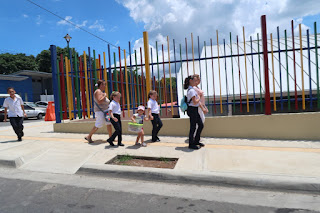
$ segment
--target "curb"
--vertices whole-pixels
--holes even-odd
[[[279,175],[271,175],[229,172],[208,172],[194,171],[194,172],[179,170],[149,168],[124,166],[110,165],[103,165],[85,164],[78,170],[76,174],[87,175],[91,175],[107,177],[131,179],[150,181],[167,182],[171,183],[186,184],[208,185],[227,186],[232,186],[256,188],[275,190],[289,190],[309,192],[316,193],[320,193],[320,178],[312,177],[283,176]]]
[[[0,160],[0,165],[6,167],[14,168],[18,168],[24,164],[24,161],[19,157],[6,157],[2,156]]]

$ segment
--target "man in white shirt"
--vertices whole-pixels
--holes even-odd
[[[8,121],[7,120],[7,113],[10,120],[10,124],[11,124],[18,138],[18,141],[22,141],[22,137],[24,136],[23,129],[23,120],[26,115],[21,97],[20,97],[14,94],[16,93],[13,87],[9,87],[6,92],[11,96],[7,98],[6,98],[3,104],[3,106],[5,109],[4,122]],[[9,107],[9,111],[8,113],[8,109]]]

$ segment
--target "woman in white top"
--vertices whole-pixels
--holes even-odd
[[[115,91],[111,93],[110,99],[112,100],[109,106],[109,111],[111,119],[112,120],[110,120],[115,130],[115,131],[112,135],[107,141],[112,146],[114,146],[113,142],[117,136],[118,138],[118,146],[124,146],[124,144],[122,144],[122,134],[121,115],[121,111],[120,100],[121,96],[120,92]]]
[[[106,117],[110,101],[107,97],[107,94],[102,91],[105,91],[106,83],[104,80],[99,80],[97,83],[98,88],[94,93],[94,110],[96,118],[95,126],[93,127],[88,136],[84,137],[88,142],[89,143],[93,143],[92,139],[92,135],[100,128],[101,128],[105,125],[107,125],[107,129],[109,134],[109,137],[111,137],[112,133],[111,121],[107,121],[107,117]]]
[[[163,125],[159,115],[160,109],[158,104],[156,100],[158,95],[157,96],[157,92],[154,90],[150,90],[148,97],[149,99],[147,104],[148,110],[149,119],[151,120],[153,126],[152,133],[152,142],[159,142],[160,140],[158,136],[158,132],[159,132]]]
[[[205,145],[201,143],[200,142],[200,136],[204,126],[201,118],[199,114],[198,110],[200,99],[197,93],[194,88],[195,87],[197,83],[193,76],[189,76],[185,79],[184,84],[184,89],[187,89],[187,100],[188,106],[187,113],[190,118],[190,122],[189,141],[189,148],[192,149],[199,149],[199,145],[201,147]],[[198,127],[197,132],[196,129],[196,125],[198,125]],[[194,137],[194,132],[196,131],[195,138]]]

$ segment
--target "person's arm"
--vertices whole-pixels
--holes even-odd
[[[7,107],[5,107],[4,116],[4,122],[7,122]]]
[[[98,91],[95,92],[95,97],[96,99],[99,104],[103,103],[103,102],[106,97],[106,93],[102,93],[102,92],[98,90]]]
[[[21,107],[23,111],[24,117],[27,117],[27,114],[25,112],[24,105],[21,105]]]
[[[134,114],[131,118],[131,119],[135,124],[136,122]]]
[[[148,111],[149,119],[152,120],[154,119],[152,115],[151,108],[148,108]]]
[[[112,119],[116,122],[118,122],[118,120],[115,116],[114,118],[114,115],[112,111],[113,110],[109,110],[110,115],[111,119]]]
[[[193,104],[196,105],[200,102],[200,98],[198,98],[195,96],[193,96],[192,99]]]
[[[147,116],[144,116],[144,120],[147,121],[149,120]]]

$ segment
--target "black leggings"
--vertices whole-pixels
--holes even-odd
[[[122,133],[121,116],[118,114],[113,114],[116,119],[117,117],[118,121],[119,122],[115,122],[112,118],[110,120],[115,130],[115,131],[112,135],[108,140],[111,142],[113,142],[118,135],[118,143],[119,145],[122,141]]]
[[[191,145],[195,145],[199,143],[200,141],[200,136],[204,126],[200,116],[198,112],[198,107],[196,107],[188,106],[187,113],[190,118],[190,124],[189,141],[189,146]],[[194,133],[196,129],[196,124],[198,124],[198,127],[195,138],[194,137]]]
[[[159,116],[159,114],[153,113],[152,114],[152,115],[154,119],[152,120],[151,121],[153,126],[152,133],[152,141],[156,141],[158,138],[158,133],[162,127],[163,125],[161,120]]]
[[[23,119],[25,118],[21,117],[10,117],[9,120],[10,118],[10,123],[15,132],[18,137],[22,137],[23,135],[23,127],[24,129],[23,123]]]

